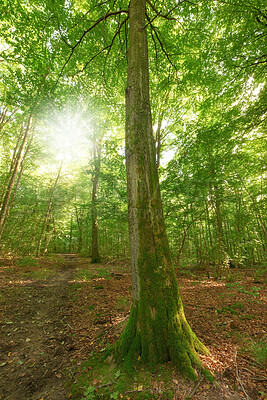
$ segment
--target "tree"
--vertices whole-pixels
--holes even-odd
[[[101,138],[97,138],[95,132],[93,132],[92,142],[93,148],[93,160],[92,183],[92,237],[92,254],[91,263],[100,263],[100,258],[98,244],[98,235],[97,204],[97,192],[99,183],[99,179],[101,163]]]
[[[217,2],[212,0],[205,2],[132,0],[128,9],[128,0],[119,2],[91,0],[89,7],[87,2],[57,0],[44,4],[38,0],[27,3],[23,0],[19,7],[7,0],[4,15],[12,15],[13,28],[9,29],[9,18],[5,17],[0,29],[6,45],[1,61],[5,71],[3,83],[11,110],[29,108],[30,112],[41,114],[41,105],[64,103],[66,97],[86,85],[89,92],[99,95],[108,105],[109,114],[119,114],[122,104],[117,100],[124,85],[126,48],[128,52],[128,78],[126,92],[126,149],[129,202],[129,219],[133,273],[133,304],[128,325],[114,351],[117,357],[130,363],[134,357],[150,364],[171,359],[193,377],[192,364],[199,363],[195,349],[205,350],[186,322],[173,269],[163,216],[156,158],[160,160],[166,119],[171,120],[168,128],[175,137],[174,141],[177,148],[176,160],[166,168],[168,192],[165,198],[171,203],[169,216],[176,232],[175,243],[179,258],[188,249],[198,264],[213,253],[219,262],[228,253],[236,254],[241,261],[244,252],[251,253],[252,260],[258,260],[266,247],[264,216],[266,212],[263,178],[265,173],[262,163],[264,156],[259,140],[263,139],[266,97],[263,80],[263,71],[266,65],[264,30],[266,26],[262,0],[251,3],[246,0]],[[75,234],[81,238],[92,216],[88,200],[80,202],[73,200],[77,209],[77,230],[73,221],[71,226],[72,248]],[[54,223],[65,249],[69,236],[69,222],[65,218],[64,223]],[[115,195],[98,215],[101,222],[117,208]],[[157,150],[154,143],[150,102],[152,106],[154,122],[158,119]],[[248,98],[255,88],[261,94],[254,100]],[[128,48],[128,21],[130,21],[130,40]],[[149,77],[153,96],[149,100]],[[148,56],[153,74],[148,74]],[[110,223],[105,221],[104,228],[113,229]],[[87,235],[83,247],[90,248]],[[71,214],[67,208],[64,217],[69,218]],[[12,210],[17,217],[19,207]],[[253,149],[248,148],[253,137]],[[29,184],[24,192],[31,192]],[[30,33],[24,28],[30,24]],[[262,161],[258,160],[259,149]]]
[[[16,147],[14,151],[12,160],[6,189],[3,195],[3,199],[0,205],[0,247],[1,245],[1,239],[5,225],[7,221],[11,205],[15,197],[17,187],[19,183],[22,174],[24,163],[25,158],[27,154],[29,147],[29,140],[32,122],[33,117],[31,114],[25,128],[22,124],[22,133],[24,129],[24,134],[18,139]]]
[[[44,236],[44,234],[48,226],[49,220],[51,216],[52,209],[55,191],[59,180],[62,168],[62,161],[59,167],[57,175],[50,190],[50,194],[49,197],[46,211],[43,222],[42,223],[42,227],[37,245],[36,254],[39,258],[41,251],[41,247]],[[46,245],[46,249],[47,251],[47,247]]]
[[[192,331],[186,320],[172,263],[163,215],[152,125],[149,94],[149,77],[148,50],[146,30],[146,0],[132,0],[129,7],[129,20],[130,26],[128,60],[128,73],[126,93],[126,161],[128,188],[129,225],[131,253],[133,291],[131,312],[127,326],[116,346],[116,355],[130,365],[139,358],[143,362],[152,365],[162,362],[171,361],[179,367],[182,372],[195,377],[193,365],[201,365],[196,351],[208,351]]]

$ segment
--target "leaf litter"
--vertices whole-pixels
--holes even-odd
[[[80,368],[93,354],[104,351],[106,347],[115,343],[125,326],[129,315],[131,299],[131,281],[129,265],[125,262],[115,262],[91,265],[89,259],[80,259],[75,256],[60,263],[45,259],[39,259],[39,266],[31,266],[25,275],[25,268],[14,265],[6,265],[0,270],[1,300],[0,316],[1,320],[0,399],[18,400],[22,398],[36,400],[44,399],[57,400],[82,398],[72,393],[67,383],[79,381]],[[154,376],[152,385],[147,386],[142,382],[134,382],[131,390],[124,394],[126,399],[135,399],[138,393],[148,392],[161,398],[170,388],[175,395],[169,399],[222,399],[237,400],[242,399],[261,400],[265,399],[267,388],[265,328],[266,324],[266,289],[263,285],[255,286],[252,274],[242,273],[236,284],[204,278],[196,280],[180,277],[178,281],[187,319],[195,333],[206,345],[210,351],[209,356],[201,356],[203,365],[209,368],[216,380],[212,385],[201,376],[196,384],[186,381],[174,372],[171,381],[167,384],[161,380],[160,376]],[[38,279],[38,272],[42,267],[49,271],[44,280],[42,273]],[[105,386],[97,376],[94,380],[96,386]]]

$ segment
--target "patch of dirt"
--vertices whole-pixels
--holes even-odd
[[[43,399],[56,400],[66,400],[69,394],[65,388],[66,370],[70,363],[70,353],[73,347],[72,336],[65,328],[64,316],[69,300],[69,283],[73,274],[73,263],[66,262],[60,269],[52,270],[46,280],[30,279],[16,267],[2,271],[1,278],[1,322],[0,341],[1,345],[0,378],[0,399],[11,400],[39,400]]]
[[[108,344],[112,345],[120,335],[127,322],[131,299],[131,282],[129,266],[118,262],[94,265],[90,264],[89,260],[79,259],[73,255],[65,256],[63,263],[50,263],[46,260],[41,262],[42,269],[47,271],[46,279],[38,279],[38,267],[20,268],[10,264],[0,268],[1,307],[0,356],[0,399],[11,400],[52,400],[81,399],[81,395],[71,393],[68,384],[74,385],[81,372],[78,367],[88,360],[93,352],[103,351]],[[200,376],[197,385],[183,380],[178,376],[174,376],[170,386],[177,389],[175,399],[222,400],[263,400],[267,390],[267,375],[263,365],[248,349],[250,344],[262,341],[265,335],[266,319],[264,312],[266,305],[266,289],[261,285],[257,286],[250,277],[243,274],[237,282],[229,283],[224,281],[206,280],[178,279],[187,319],[197,336],[206,344],[211,354],[202,358],[203,364],[207,366],[216,378],[216,383],[210,384]],[[153,393],[164,393],[161,383],[156,384],[156,376]],[[125,398],[136,399],[135,395],[128,394]]]

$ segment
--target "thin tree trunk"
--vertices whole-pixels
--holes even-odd
[[[148,50],[146,31],[145,8],[145,0],[131,0],[129,10],[130,31],[129,36],[128,73],[126,96],[126,159],[131,257],[132,269],[132,283],[133,291],[131,312],[128,323],[115,348],[115,355],[131,369],[133,364],[139,362],[153,365],[163,362],[171,361],[177,365],[183,373],[195,379],[194,365],[200,366],[200,361],[195,350],[207,351],[203,344],[195,336],[186,320],[169,249],[162,208],[156,159],[155,143],[153,135],[149,97]]]
[[[81,211],[81,209],[79,213],[78,214],[78,210],[76,206],[75,208],[76,218],[78,229],[78,252],[81,252],[83,245],[83,232],[82,228],[83,214]]]
[[[69,251],[71,254],[72,248],[72,243],[73,227],[73,217],[71,216],[70,231],[69,246]]]
[[[162,125],[164,117],[165,111],[165,107],[167,106],[170,92],[170,89],[169,89],[166,94],[165,98],[162,105],[162,109],[160,112],[157,124],[157,128],[155,136],[156,146],[156,164],[159,169],[161,159],[162,143]]]
[[[33,136],[31,136],[31,138],[25,151],[23,155],[23,157],[20,164],[20,169],[17,176],[16,182],[9,200],[8,207],[3,220],[0,232],[0,234],[1,236],[4,230],[5,226],[5,225],[8,219],[11,208],[16,196],[16,194],[18,187],[23,171],[24,167],[24,163],[28,152],[31,145],[31,143]]]
[[[249,191],[244,181],[240,175],[235,168],[234,169],[238,176],[243,186],[246,191],[252,202],[256,217],[258,218],[260,225],[264,234],[265,241],[266,241],[267,235],[267,230],[265,224],[265,223],[262,217],[259,209],[256,203],[254,198],[250,192]]]
[[[51,214],[52,207],[54,194],[57,184],[59,180],[62,167],[62,163],[61,162],[58,173],[53,186],[50,193],[47,209],[45,217],[43,223],[37,246],[36,252],[36,256],[39,257],[40,255],[42,242],[44,233],[47,227],[48,222]]]
[[[93,151],[94,165],[94,169],[92,179],[93,186],[92,191],[92,254],[91,263],[98,263],[101,261],[100,259],[98,243],[98,235],[97,204],[97,193],[99,181],[100,168],[101,162],[101,156],[100,143],[97,143],[97,139],[94,135],[93,142]]]
[[[31,114],[28,120],[27,126],[21,143],[18,150],[16,154],[14,154],[13,161],[13,169],[11,170],[10,177],[3,200],[1,205],[0,216],[0,244],[4,228],[6,222],[10,207],[10,202],[12,191],[16,182],[19,171],[21,167],[21,164],[23,160],[24,152],[29,136],[32,123],[33,116]]]

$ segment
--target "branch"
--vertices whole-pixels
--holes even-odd
[[[169,17],[170,14],[183,3],[187,1],[188,0],[182,0],[172,8],[165,14],[164,14],[160,11],[158,11],[154,5],[151,1],[152,0],[146,0],[146,1],[152,9],[156,14],[152,21],[159,16],[163,18],[168,20],[172,20],[176,21],[176,18],[174,17]]]
[[[84,31],[80,38],[75,45],[71,47],[71,52],[69,56],[63,66],[61,70],[58,78],[56,82],[56,85],[62,75],[65,68],[72,57],[76,48],[81,44],[85,36],[92,30],[100,23],[108,18],[112,16],[115,16],[124,13],[128,14],[128,10],[121,10],[119,11],[106,13],[103,17],[99,18],[91,27]],[[94,56],[91,60],[96,57]],[[108,48],[109,46],[105,47]],[[99,55],[102,51],[99,54],[98,52]]]
[[[237,351],[235,354],[235,360],[236,372],[236,376],[239,383],[245,395],[247,400],[250,400],[250,398],[246,391],[245,390],[239,375],[237,361]]]
[[[189,399],[193,399],[192,398],[196,392],[198,388],[204,379],[204,376],[201,376],[201,377],[191,392],[187,398]]]
[[[116,38],[120,32],[121,29],[124,24],[125,24],[129,17],[127,16],[122,22],[119,26],[118,30],[117,31],[113,37],[111,42],[110,44],[106,46],[97,53],[88,61],[87,61],[85,65],[81,70],[77,71],[75,75],[79,73],[85,72],[84,71],[91,62],[98,56],[105,51],[108,50],[107,55],[107,57],[110,53],[112,47],[114,43]],[[106,65],[106,62],[105,63]]]
[[[154,43],[155,49],[156,61],[158,58],[158,54],[156,41],[153,34],[153,30],[151,27],[151,36]]]
[[[161,40],[160,39],[155,27],[152,24],[148,16],[147,16],[149,24],[151,27],[151,28],[154,32],[158,41],[160,44],[161,48],[169,62],[176,71],[177,69],[176,67],[171,60],[169,55],[164,47],[164,46]]]
[[[129,16],[127,16],[121,23],[119,26],[117,31],[113,37],[110,46],[109,44],[109,49],[107,55],[107,57],[110,53],[112,47],[115,41],[116,37],[120,34],[121,30],[121,29],[126,22],[129,18]]]

